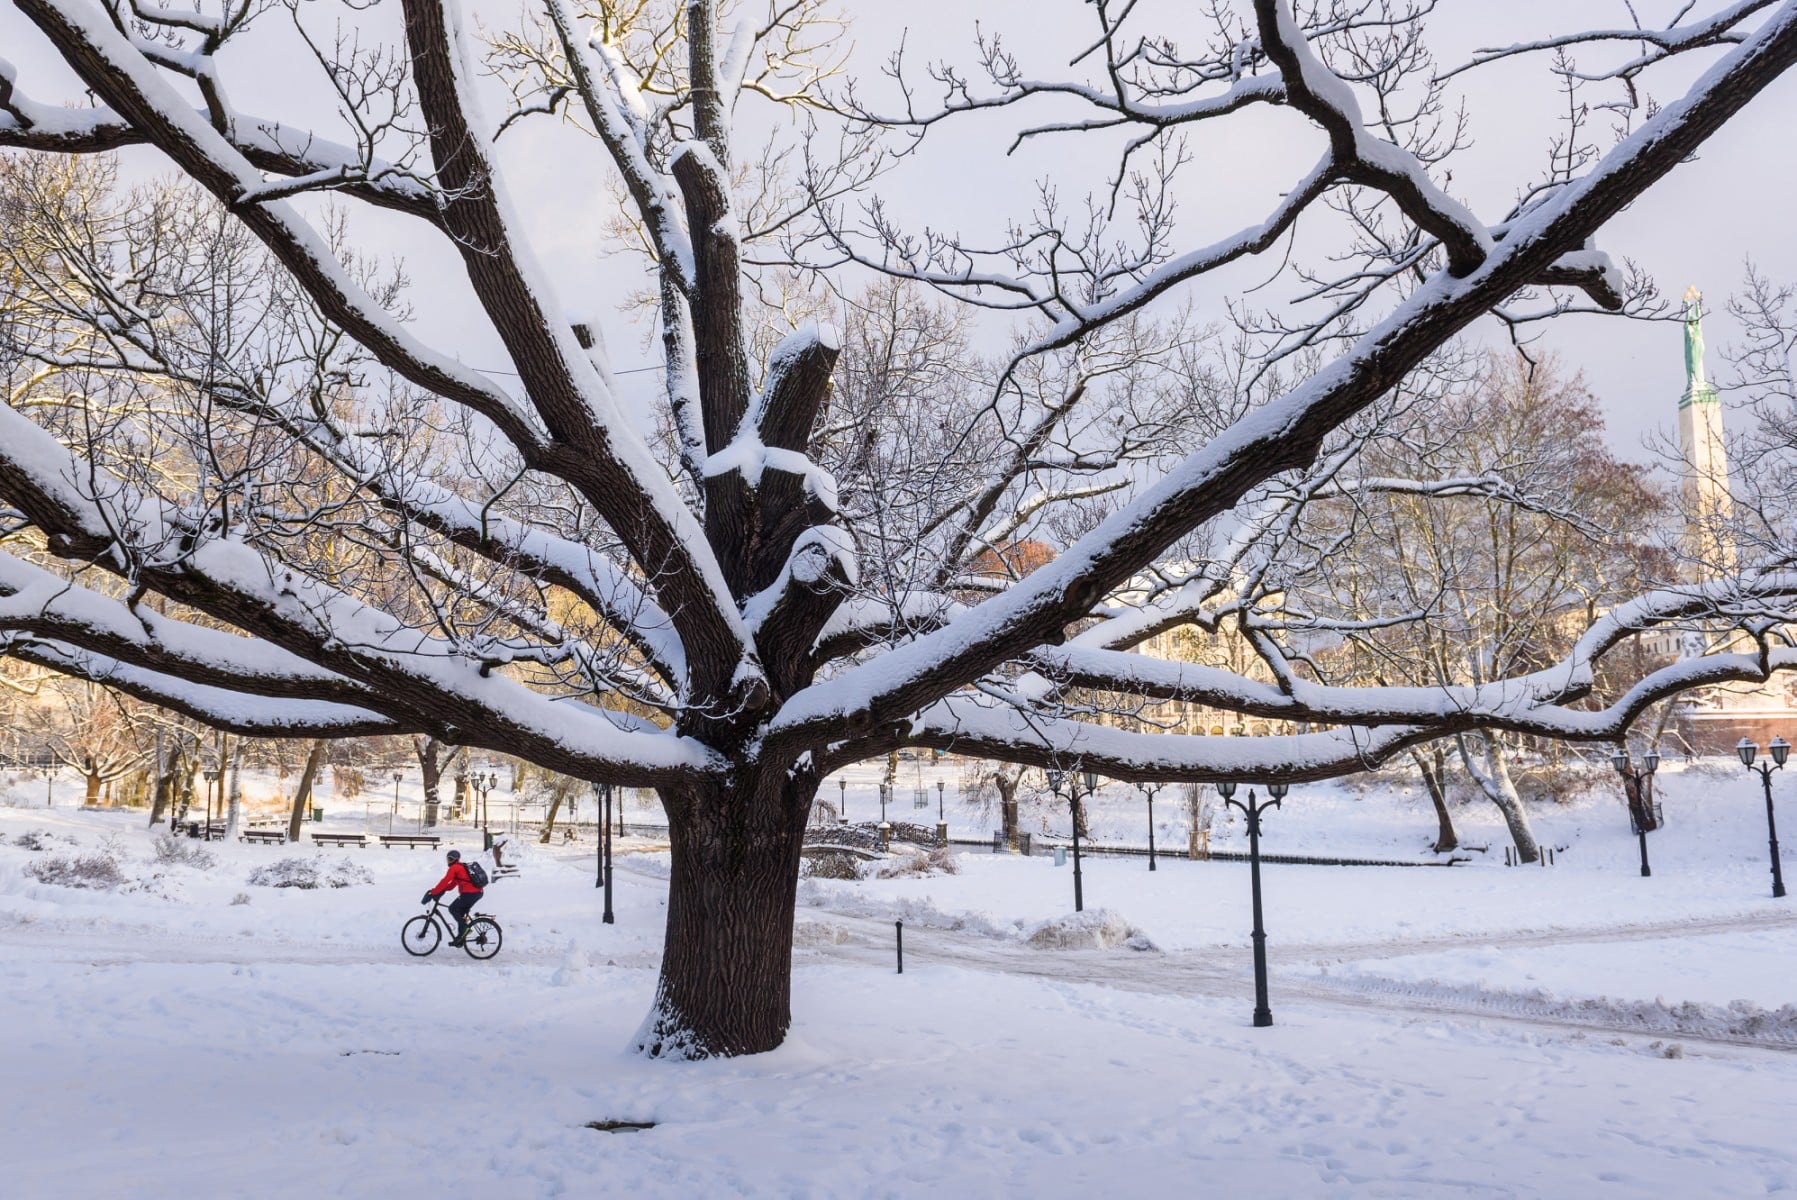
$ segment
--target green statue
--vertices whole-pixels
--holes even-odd
[[[1704,364],[1705,347],[1701,323],[1702,315],[1700,291],[1692,284],[1684,295],[1684,345],[1687,386],[1680,400],[1680,408],[1695,404],[1719,404],[1718,392],[1707,381]]]

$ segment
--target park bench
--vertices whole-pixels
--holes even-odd
[[[239,840],[248,843],[273,844],[285,844],[287,840],[286,830],[277,828],[251,828],[241,832]]]
[[[442,839],[436,835],[405,835],[390,834],[378,836],[382,847],[404,846],[408,848],[438,848]]]
[[[340,833],[314,832],[311,836],[313,842],[318,845],[341,846],[355,846],[359,848],[367,848],[367,836],[363,833]]]

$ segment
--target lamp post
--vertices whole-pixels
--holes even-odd
[[[1072,822],[1073,862],[1075,912],[1083,912],[1083,882],[1080,828],[1079,785],[1083,777],[1089,795],[1096,789],[1097,775],[1091,771],[1076,772],[1074,778],[1069,778],[1059,769],[1050,768],[1045,773],[1052,792],[1059,800],[1063,781],[1067,784]]]
[[[477,798],[470,815],[474,823],[480,827],[485,835],[490,829],[488,819],[489,808],[487,800],[488,794],[497,785],[497,773],[490,771],[484,774],[476,770],[471,779]]]
[[[891,785],[882,783],[880,787],[881,814],[880,833],[881,850],[887,849],[890,842],[890,825],[887,818],[887,806],[891,791]]]
[[[1256,1027],[1266,1027],[1272,1024],[1269,1004],[1261,894],[1259,837],[1260,833],[1260,815],[1269,807],[1278,808],[1289,789],[1287,783],[1268,784],[1269,799],[1257,803],[1253,789],[1249,790],[1245,803],[1233,800],[1236,784],[1228,780],[1217,783],[1217,788],[1226,805],[1236,808],[1246,816],[1250,840],[1251,896],[1253,926],[1252,937],[1256,1000],[1252,1023]]]
[[[944,803],[945,782],[939,777],[935,784],[938,792],[938,809],[937,840],[939,845],[944,846],[948,845],[948,828],[946,823]]]
[[[207,782],[206,791],[206,811],[207,815],[204,836],[204,840],[210,840],[212,831],[213,813],[213,783],[220,777],[220,771],[215,767],[208,767],[202,772]]]
[[[1776,734],[1768,746],[1771,763],[1754,767],[1753,762],[1759,747],[1744,737],[1737,747],[1737,753],[1748,770],[1761,774],[1765,797],[1774,898],[1783,898],[1786,894],[1782,874],[1770,780],[1770,771],[1784,767],[1791,746]]]
[[[399,786],[403,776],[403,772],[395,770],[392,777],[395,786],[394,799],[389,821],[389,834],[394,833],[394,825],[396,820],[399,801]]]
[[[848,819],[846,815],[846,778],[839,778],[839,823],[847,823]]]
[[[613,871],[611,805],[611,785],[607,783],[595,783],[593,787],[596,801],[600,809],[599,821],[600,835],[596,840],[597,873],[595,883],[596,888],[603,887],[602,923],[609,924],[615,923],[613,908]]]
[[[1624,779],[1633,786],[1635,802],[1630,805],[1631,820],[1639,840],[1640,854],[1640,873],[1642,877],[1651,877],[1645,833],[1657,827],[1652,800],[1652,779],[1661,759],[1656,749],[1651,747],[1642,758],[1642,770],[1631,769],[1629,754],[1625,748],[1618,748],[1611,756],[1612,765]]]
[[[1164,785],[1153,783],[1140,782],[1135,785],[1146,796],[1148,813],[1148,838],[1149,858],[1148,869],[1152,872],[1157,869],[1156,864],[1155,829],[1153,813],[1153,802],[1155,794]]]

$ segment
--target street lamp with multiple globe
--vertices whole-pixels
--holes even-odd
[[[1745,767],[1760,774],[1762,778],[1767,819],[1771,869],[1773,884],[1772,896],[1779,899],[1786,895],[1782,874],[1770,778],[1771,771],[1784,767],[1791,748],[1780,736],[1775,735],[1768,747],[1772,763],[1753,766],[1759,747],[1744,736],[1737,746],[1737,753]]]

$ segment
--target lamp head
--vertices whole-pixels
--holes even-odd
[[[1051,791],[1058,793],[1061,788],[1064,776],[1062,771],[1057,768],[1049,768],[1044,772]]]
[[[1629,762],[1629,756],[1625,749],[1617,748],[1610,757],[1613,767],[1620,773],[1626,772]]]
[[[1656,747],[1650,746],[1643,759],[1643,764],[1647,772],[1651,775],[1657,770],[1661,757]]]
[[[1085,785],[1088,794],[1094,793],[1098,785],[1098,776],[1096,772],[1091,770],[1086,770],[1082,772]]]
[[[1220,796],[1226,800],[1230,799],[1234,795],[1237,785],[1233,780],[1224,780],[1216,783],[1215,785]]]
[[[1768,748],[1775,765],[1782,768],[1785,764],[1790,751],[1790,744],[1785,742],[1781,736],[1775,735]]]
[[[1744,766],[1751,767],[1758,750],[1758,746],[1744,736],[1737,745],[1736,750],[1738,755]]]
[[[1281,800],[1289,793],[1289,784],[1284,782],[1275,782],[1267,784],[1267,789],[1270,796],[1276,800]]]

